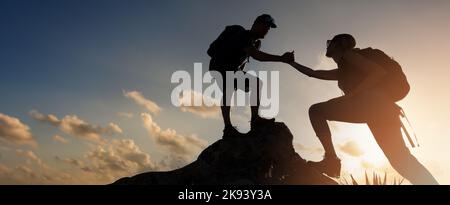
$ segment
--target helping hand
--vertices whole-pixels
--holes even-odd
[[[284,53],[281,57],[281,62],[288,63],[294,62],[295,60],[295,58],[294,51],[290,52],[288,52]]]

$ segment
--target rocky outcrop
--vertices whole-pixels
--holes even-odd
[[[113,183],[115,185],[225,185],[231,184],[258,185],[292,185],[315,184],[336,184],[336,182],[313,169],[308,166],[305,160],[300,157],[295,151],[292,143],[293,137],[287,126],[279,121],[268,125],[262,126],[248,133],[243,137],[235,138],[228,138],[219,140],[208,147],[200,154],[197,160],[180,169],[166,172],[151,172],[139,174],[135,176],[122,178]]]

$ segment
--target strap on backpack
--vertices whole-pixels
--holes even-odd
[[[417,137],[417,136],[411,125],[411,124],[404,111],[403,108],[402,109],[399,105],[401,113],[400,114],[401,117],[405,118],[410,128],[412,129],[415,140],[417,144],[417,147],[419,147],[419,143]],[[416,146],[413,141],[403,122],[401,120],[401,124],[403,131],[405,134],[409,142],[414,149]]]

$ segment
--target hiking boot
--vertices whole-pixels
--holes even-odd
[[[275,121],[275,119],[273,118],[268,119],[260,117],[259,115],[258,117],[255,118],[257,119],[253,119],[252,117],[251,124],[251,130],[253,130],[259,126],[263,126],[274,123]]]
[[[318,171],[323,173],[331,177],[337,178],[340,177],[341,166],[341,162],[339,158],[335,157],[325,157],[322,161],[318,162],[308,161],[307,164]]]
[[[236,128],[237,127],[231,126],[226,126],[223,131],[223,139],[232,139],[245,137],[245,134],[240,133]]]

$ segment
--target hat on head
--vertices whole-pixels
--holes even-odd
[[[277,24],[276,26],[275,21],[270,15],[266,14],[261,14],[263,15],[258,16],[254,22],[255,23],[262,23],[267,25],[271,27],[272,28],[277,28]]]

